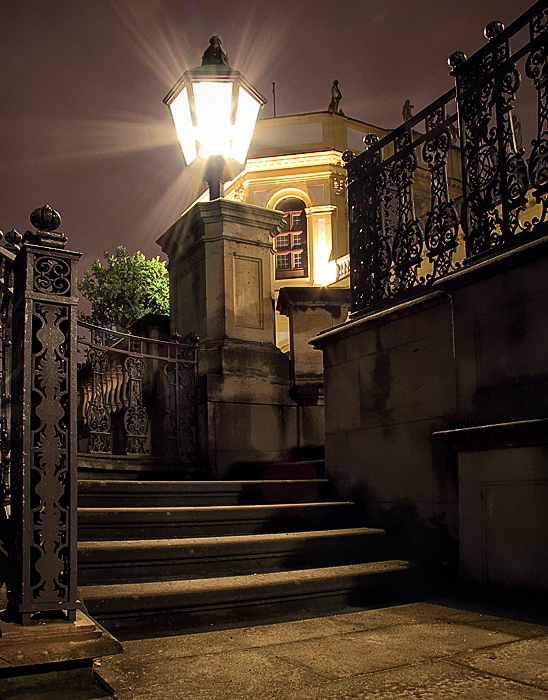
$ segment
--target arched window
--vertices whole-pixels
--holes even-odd
[[[275,238],[274,242],[276,258],[276,279],[282,279],[308,277],[307,238],[305,203],[297,198],[288,198],[279,203],[275,208],[285,213],[284,219],[281,231]]]

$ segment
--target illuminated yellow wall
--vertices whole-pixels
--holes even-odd
[[[251,145],[246,168],[232,181],[225,185],[225,198],[274,209],[286,198],[295,197],[304,201],[307,218],[307,236],[308,276],[274,280],[276,298],[280,288],[291,286],[326,286],[349,287],[349,276],[337,281],[337,262],[349,253],[349,230],[346,191],[346,173],[341,156],[348,148],[357,155],[364,150],[363,137],[371,132],[381,138],[389,131],[337,114],[321,112],[263,119],[257,123]],[[419,218],[430,208],[430,176],[419,152],[414,188],[416,213]],[[448,161],[450,195],[454,197],[461,193],[459,149],[451,148]],[[284,351],[289,350],[289,335],[288,318],[277,315],[277,345]]]

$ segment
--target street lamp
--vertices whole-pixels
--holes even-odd
[[[215,36],[210,39],[210,45],[202,57],[202,66],[185,71],[163,101],[170,109],[186,163],[209,184],[210,200],[223,197],[223,182],[232,178],[243,169],[259,110],[266,103],[266,99],[237,71],[231,69],[228,64],[228,57],[222,48],[220,39]]]

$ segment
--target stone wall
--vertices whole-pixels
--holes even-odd
[[[430,294],[385,311],[370,314],[316,337],[312,343],[324,351],[327,470],[340,487],[341,495],[359,499],[372,524],[387,525],[401,534],[415,553],[423,553],[456,569],[460,555],[461,580],[490,587],[540,586],[544,569],[533,561],[542,553],[534,550],[516,559],[514,569],[504,557],[509,528],[514,528],[513,551],[517,555],[519,541],[536,543],[548,533],[548,510],[541,505],[548,486],[548,457],[545,447],[548,380],[548,332],[545,319],[548,306],[548,239],[542,239],[508,253],[468,266],[434,285]],[[514,502],[510,517],[505,515]]]

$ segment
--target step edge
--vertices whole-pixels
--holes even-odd
[[[102,599],[117,600],[132,598],[163,598],[167,597],[215,594],[219,592],[253,590],[281,586],[291,583],[298,585],[313,581],[332,581],[397,571],[406,571],[414,566],[407,560],[387,560],[361,564],[293,570],[212,578],[112,584],[107,585],[99,584],[79,587],[79,590],[85,601]]]
[[[246,535],[235,535],[177,538],[160,538],[152,540],[111,540],[78,542],[78,550],[97,551],[112,551],[113,549],[148,550],[156,548],[173,549],[180,547],[190,547],[194,545],[202,547],[209,547],[222,544],[238,544],[259,543],[269,541],[288,541],[318,539],[328,539],[332,537],[348,537],[364,535],[386,535],[386,531],[379,528],[364,528],[340,528],[328,530],[316,530],[280,533],[262,533]]]
[[[273,509],[284,509],[309,507],[314,508],[332,506],[355,506],[356,504],[351,501],[322,501],[318,502],[290,503],[269,504],[235,505],[199,506],[187,506],[127,507],[122,508],[108,507],[79,507],[77,512],[83,515],[87,515],[91,513],[114,513],[118,514],[128,512],[135,514],[146,512],[156,513],[162,511],[173,511],[182,512],[195,511],[204,512],[209,511],[218,512],[222,510],[226,510],[230,512],[241,512],[244,510],[250,510],[255,511]]]

